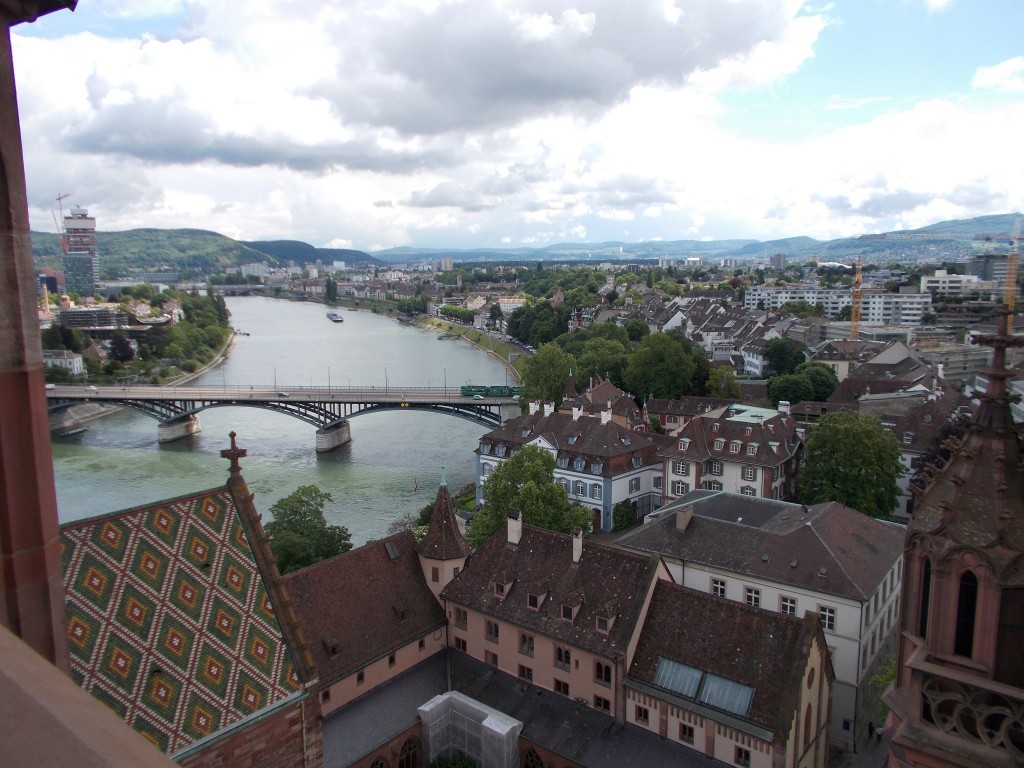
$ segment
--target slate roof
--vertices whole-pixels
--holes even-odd
[[[490,537],[467,562],[466,567],[441,593],[442,599],[536,632],[565,643],[606,657],[625,652],[641,613],[644,597],[659,568],[658,558],[584,540],[580,562],[572,563],[573,540],[570,536],[524,524],[518,546],[507,542],[507,525]],[[580,606],[572,622],[560,618],[562,604]],[[527,594],[532,593],[547,596],[536,611],[527,606]],[[613,619],[608,634],[597,632],[596,625],[597,616]],[[494,584],[510,584],[502,598],[495,596]]]
[[[641,466],[659,464],[656,453],[671,439],[657,434],[637,432],[612,421],[602,424],[599,419],[587,418],[573,419],[572,415],[562,412],[551,414],[526,414],[509,419],[500,427],[482,436],[476,452],[481,455],[498,457],[507,456],[520,447],[542,440],[552,447],[559,457],[567,457],[571,464],[576,457],[584,458],[588,472],[594,463],[601,464],[600,476],[611,477],[633,468],[632,459],[635,455],[641,459]]]
[[[663,697],[693,704],[695,700],[658,684],[656,675],[661,658],[673,661],[751,688],[753,694],[743,719],[765,728],[784,741],[795,716],[808,658],[815,636],[820,631],[818,617],[810,611],[800,618],[749,606],[665,581],[659,581],[626,680],[627,688],[637,681],[660,692]]]
[[[460,531],[451,500],[445,481],[442,479],[435,501],[433,514],[426,534],[418,546],[418,551],[421,557],[433,560],[444,561],[463,558],[469,555],[471,548]]]
[[[793,417],[773,410],[757,408],[734,402],[730,405],[702,414],[692,419],[676,433],[676,437],[660,454],[667,458],[684,458],[691,461],[711,459],[764,466],[778,466],[784,464],[794,456],[799,446],[796,421]],[[680,442],[689,441],[685,450],[680,450]],[[737,442],[740,446],[738,452],[731,449]],[[715,447],[719,440],[723,441],[720,448]]]
[[[66,620],[72,678],[165,752],[171,755],[222,729],[303,692],[298,672],[306,673],[304,649],[279,591],[277,574],[243,480],[240,491],[224,487],[65,525],[60,529],[66,597]]]
[[[721,407],[730,405],[738,401],[734,398],[721,398],[697,396],[682,396],[674,400],[651,398],[647,401],[648,412],[652,415],[674,415],[689,418],[702,414]]]
[[[426,584],[418,558],[416,538],[411,531],[404,531],[284,576],[283,581],[323,684],[329,684],[445,624],[444,612]]]
[[[619,546],[694,563],[862,602],[872,596],[903,551],[903,531],[897,526],[876,520],[834,501],[806,507],[797,504],[730,493],[703,490],[692,492],[660,509],[656,520],[618,539]],[[676,528],[676,510],[693,505],[693,516],[686,530]]]

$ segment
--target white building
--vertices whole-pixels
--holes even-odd
[[[827,317],[835,318],[843,308],[852,305],[852,293],[850,289],[827,289],[814,286],[795,286],[753,286],[745,292],[744,305],[745,309],[777,309],[788,302],[805,301],[812,305],[821,305]],[[865,292],[862,296],[861,318],[864,323],[917,326],[921,324],[922,317],[931,312],[932,300],[930,293],[909,293]]]
[[[65,350],[43,350],[42,353],[44,366],[56,366],[65,369],[72,375],[79,376],[85,374],[85,369],[82,355],[77,353]]]
[[[676,583],[755,607],[802,617],[807,610],[817,613],[823,626],[835,673],[831,733],[833,744],[849,748],[866,729],[881,691],[871,691],[868,681],[891,651],[899,616],[904,531],[901,527],[874,519],[835,502],[808,506],[717,492],[697,491],[662,508],[643,526],[617,540],[621,546],[661,556]]]

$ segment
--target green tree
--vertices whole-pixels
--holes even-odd
[[[838,378],[834,370],[826,364],[818,361],[807,361],[795,367],[794,374],[809,379],[814,389],[813,401],[825,402],[839,384]]]
[[[637,318],[632,318],[623,322],[623,326],[630,340],[637,343],[650,334],[650,330],[647,323]]]
[[[575,358],[556,344],[546,344],[539,348],[536,354],[524,361],[522,376],[522,398],[526,401],[554,402],[557,407],[561,402],[569,372],[577,368]]]
[[[497,466],[483,486],[484,505],[473,519],[467,531],[467,541],[477,548],[505,524],[509,508],[519,508],[523,522],[563,533],[570,533],[576,525],[588,532],[592,513],[580,504],[569,504],[567,490],[553,478],[555,459],[547,450],[534,446],[525,446]]]
[[[645,337],[639,347],[632,355],[623,375],[625,385],[636,397],[645,398],[649,396],[674,400],[683,394],[690,394],[694,386],[694,376],[696,365],[694,359],[686,350],[683,344],[668,335],[657,333]]]
[[[872,517],[887,518],[896,505],[899,495],[898,480],[904,473],[899,446],[894,435],[885,429],[878,418],[844,411],[823,415],[810,431],[805,442],[805,455],[797,476],[798,498],[804,504],[837,501]]]
[[[783,400],[793,404],[807,400],[814,400],[814,386],[808,377],[792,374],[771,377],[767,383],[767,397],[776,406]]]
[[[111,355],[113,359],[119,362],[129,362],[135,358],[135,351],[127,337],[119,331],[115,331],[112,335],[111,340]]]
[[[314,485],[305,485],[275,503],[271,508],[273,519],[263,527],[270,538],[270,546],[281,574],[291,572],[347,551],[352,547],[348,530],[344,526],[328,525],[323,513],[324,505],[332,499],[331,495]]]
[[[782,337],[771,339],[765,346],[764,357],[768,363],[770,370],[773,375],[791,374],[797,366],[805,360],[801,345],[789,338]]]
[[[725,366],[715,366],[710,369],[707,385],[708,393],[711,397],[727,398],[742,398],[741,390],[733,369]]]
[[[607,377],[617,384],[622,382],[622,372],[628,361],[628,352],[621,342],[603,338],[593,338],[586,342],[582,353],[578,358],[579,369],[578,373],[581,379],[592,374],[599,374]]]

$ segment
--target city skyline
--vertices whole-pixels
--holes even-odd
[[[1006,0],[886,0],[813,6],[787,0],[631,4],[627,10],[596,0],[571,4],[377,2],[352,8],[323,3],[300,8],[273,1],[243,13],[221,0],[146,2],[99,0],[12,29],[33,230],[49,231],[58,193],[102,219],[105,229],[202,227],[242,240],[296,239],[324,246],[377,250],[397,246],[470,248],[608,241],[851,236],[1024,209],[1024,192],[1014,186],[1024,169],[1012,132],[1024,116],[1024,60],[1015,37],[1024,9]]]

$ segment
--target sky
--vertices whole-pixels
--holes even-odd
[[[102,232],[147,227],[208,229],[241,240],[297,239],[318,246],[376,251],[399,246],[427,248],[492,248],[590,242],[749,238],[764,240],[803,235],[824,239],[921,227],[938,221],[1024,210],[1024,4],[1018,0],[628,0],[79,0],[77,11],[60,11],[11,29],[32,229],[53,233],[58,203],[86,207]]]

